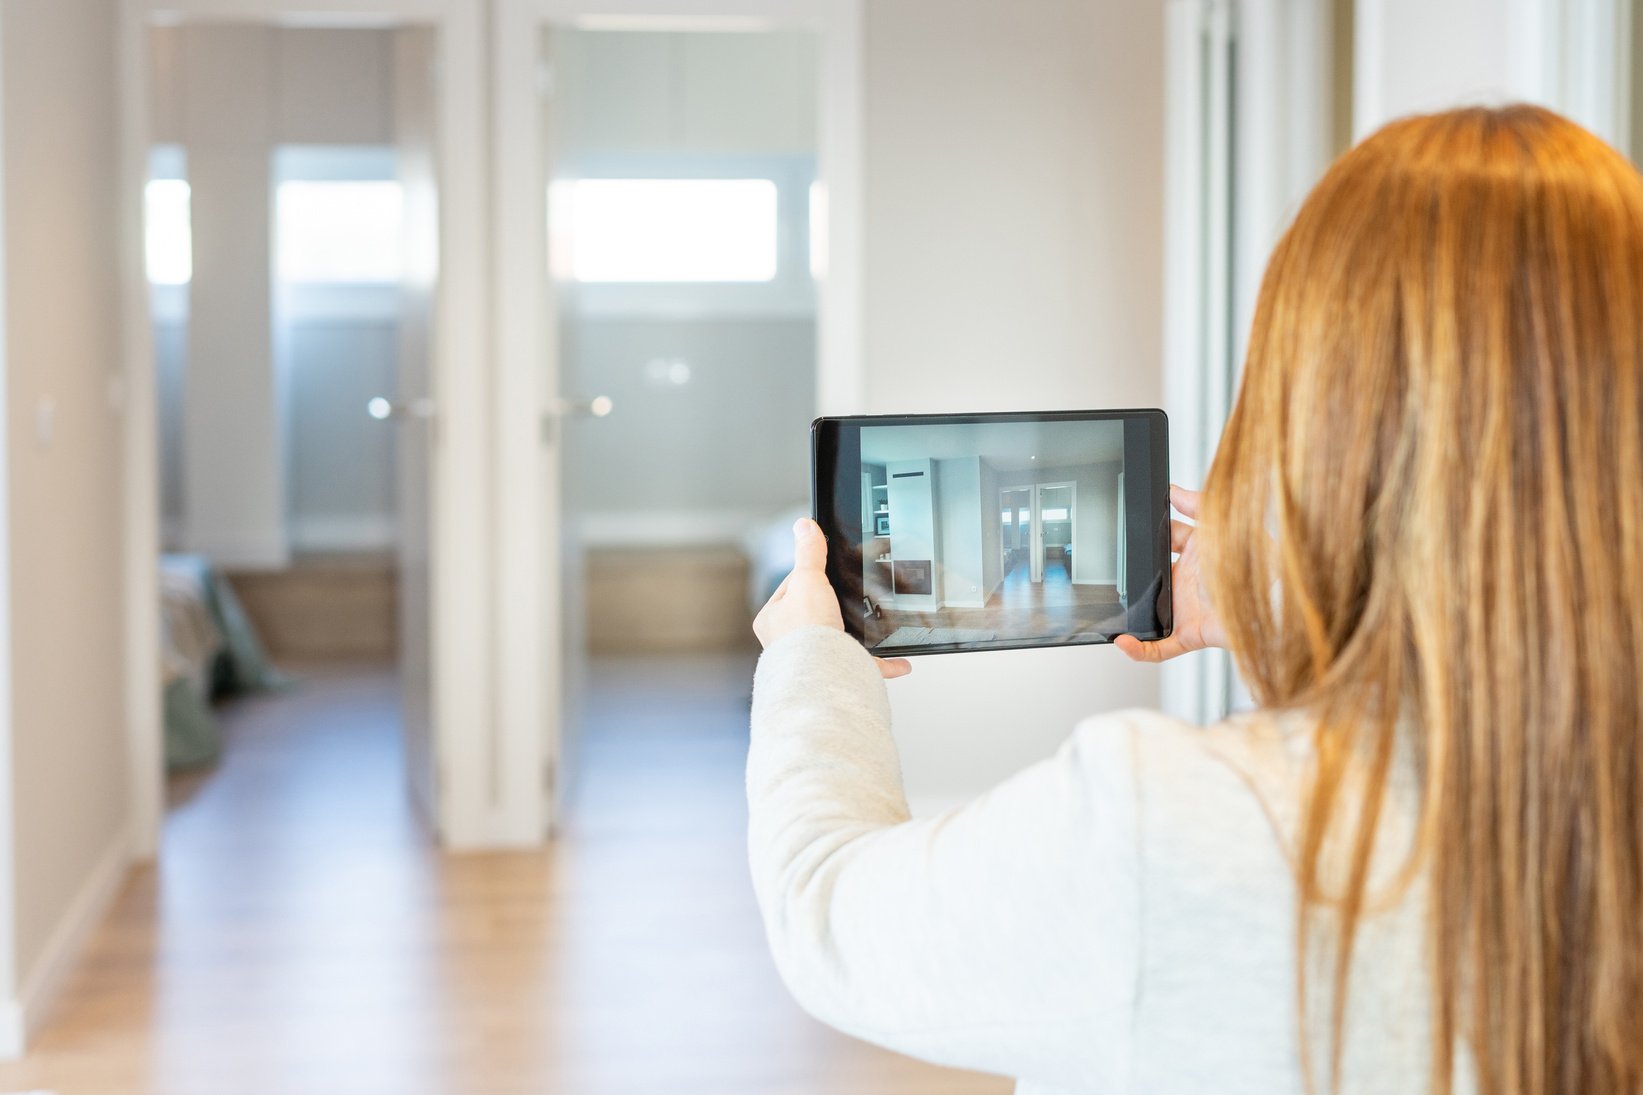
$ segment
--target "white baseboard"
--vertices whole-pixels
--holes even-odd
[[[28,1039],[38,1031],[51,1012],[68,977],[81,958],[91,937],[107,912],[132,863],[132,843],[129,830],[124,825],[97,861],[53,930],[32,969],[23,974],[17,998],[0,1004],[0,1059],[17,1059],[23,1055]]]

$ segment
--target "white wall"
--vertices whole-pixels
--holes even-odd
[[[934,461],[934,488],[940,544],[937,557],[942,604],[949,607],[982,607],[990,590],[985,588],[985,543],[982,523],[981,462],[978,456]]]
[[[1160,399],[1163,153],[1163,5],[1132,0],[875,0],[866,8],[865,295],[866,411],[877,413],[1157,405]],[[1106,646],[924,658],[891,691],[908,790],[919,808],[967,797],[1056,748],[1079,718],[1096,711],[1159,703],[1157,675]],[[1032,718],[1021,717],[1030,696]]]
[[[1002,551],[1003,547],[1002,511],[998,473],[983,459],[979,465],[980,511],[980,524],[983,556],[982,569],[982,586],[987,599],[1002,585],[1003,575]]]
[[[10,560],[10,703],[3,715],[10,728],[7,832],[15,832],[14,865],[14,921],[0,926],[9,962],[0,1042],[12,1042],[18,1018],[32,1022],[126,864],[128,787],[123,701],[122,554],[122,428],[112,384],[119,372],[115,5],[111,0],[7,0],[0,12],[0,98],[3,134],[4,346]]]
[[[1354,133],[1360,138],[1393,118],[1465,104],[1542,98],[1544,73],[1538,54],[1543,0],[1357,0],[1354,103]]]
[[[895,563],[895,581],[898,587],[907,585],[905,573],[900,566],[902,562],[927,560],[932,564],[930,594],[910,593],[903,588],[896,589],[895,604],[898,610],[928,610],[942,607],[941,573],[937,566],[941,561],[940,531],[936,506],[935,461],[923,459],[888,462],[885,466],[887,476],[891,555]]]

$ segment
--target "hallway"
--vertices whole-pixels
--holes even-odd
[[[1126,615],[1114,585],[1073,584],[1066,561],[1047,562],[1042,583],[1031,582],[1027,562],[1023,558],[1006,575],[984,608],[945,607],[928,611],[897,611],[887,605],[882,608],[883,628],[890,636],[878,646],[887,649],[899,644],[898,629],[914,643],[922,629],[959,629],[972,637],[1007,638],[1014,636],[1071,638],[1091,632],[1098,633],[1122,627]]]
[[[308,670],[294,692],[245,700],[225,712],[228,750],[219,770],[175,784],[163,863],[134,871],[26,1062],[0,1066],[0,1092],[43,1088],[61,1095],[629,1095],[683,1091],[712,1095],[981,1095],[1008,1091],[1007,1082],[932,1068],[846,1039],[804,1016],[785,995],[767,955],[746,875],[742,781],[750,656],[603,660],[592,665],[566,831],[549,853],[433,854],[402,794],[394,678],[385,668]]]

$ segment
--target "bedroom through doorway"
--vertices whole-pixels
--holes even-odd
[[[585,773],[644,779],[645,749],[623,736],[634,729],[608,717],[613,696],[648,679],[706,675],[732,691],[743,688],[753,665],[752,615],[791,563],[791,521],[808,510],[808,424],[817,411],[817,279],[827,260],[818,240],[826,199],[817,183],[818,45],[816,34],[804,30],[608,29],[554,25],[544,32],[540,62],[550,91],[545,103],[549,260],[562,391],[591,413],[563,420],[562,518],[569,700],[559,761],[565,829],[588,823],[598,787],[581,783]],[[700,727],[707,737],[688,749],[721,756],[712,739],[746,729]],[[648,688],[646,694],[667,710],[666,692]],[[624,703],[628,723],[645,719]]]
[[[170,20],[147,28],[151,144],[144,200],[158,435],[164,763],[166,771],[165,859],[213,855],[196,829],[255,826],[280,815],[297,835],[316,821],[428,843],[435,835],[435,767],[430,723],[429,538],[432,323],[438,280],[438,201],[434,129],[437,32],[422,26],[316,27]]]

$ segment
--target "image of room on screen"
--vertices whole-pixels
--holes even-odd
[[[860,430],[863,576],[865,599],[864,638],[871,649],[889,654],[899,647],[996,642],[1082,642],[1107,640],[1125,630],[1131,591],[1127,588],[1124,421],[1115,419],[864,427]]]

